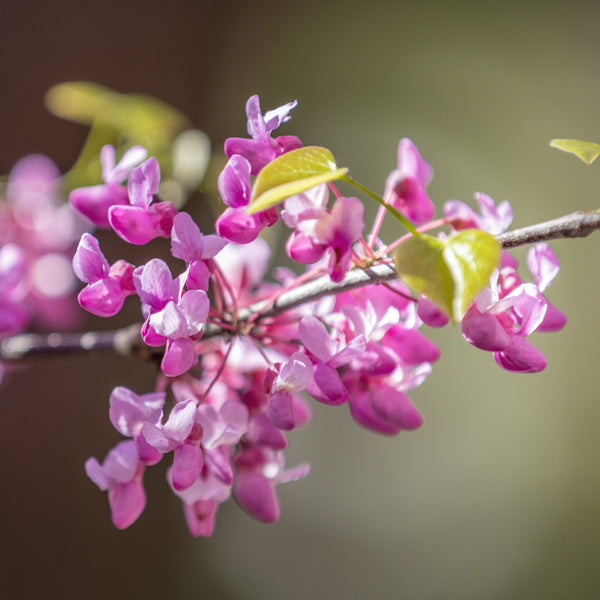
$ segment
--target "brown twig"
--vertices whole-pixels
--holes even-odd
[[[139,322],[122,329],[100,332],[35,334],[22,334],[0,341],[0,360],[11,362],[38,356],[71,354],[86,351],[112,351],[131,356],[136,354],[144,356],[162,352],[161,348],[148,348],[141,339]],[[276,316],[303,304],[315,301],[325,296],[340,293],[368,285],[393,280],[398,275],[390,263],[380,263],[365,269],[351,269],[342,282],[336,284],[326,275],[283,293],[269,306],[263,301],[238,311],[238,323],[243,323],[259,310],[261,314],[257,321]],[[585,237],[600,228],[600,211],[583,212],[579,211],[552,220],[504,233],[497,236],[504,249],[555,239]],[[205,324],[203,339],[224,334],[231,335],[231,331],[227,331],[216,325]]]

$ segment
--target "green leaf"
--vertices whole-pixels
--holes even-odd
[[[160,162],[162,171],[166,174],[170,173],[171,146],[177,134],[184,130],[188,123],[187,118],[179,111],[151,97],[137,94],[123,94],[97,84],[81,81],[60,83],[51,87],[46,94],[45,101],[48,110],[55,115],[90,127],[87,139],[75,164],[66,176],[66,184],[69,189],[95,183],[100,178],[99,151],[104,144],[111,144],[115,146],[119,155],[129,147],[135,144],[140,144],[146,148],[151,156],[155,156]]]
[[[187,123],[187,118],[177,110],[149,96],[138,94],[123,94],[92,82],[65,82],[51,87],[46,94],[45,102],[49,111],[59,117],[86,125],[91,125],[100,120],[102,124],[126,134],[152,132],[171,135],[184,129]]]
[[[249,214],[267,209],[283,201],[288,197],[305,191],[317,185],[341,178],[348,172],[347,168],[337,168],[333,155],[327,148],[315,146],[307,146],[283,154],[265,166],[259,173],[255,182],[251,200],[246,211]]]
[[[550,146],[575,155],[589,165],[600,155],[600,145],[592,142],[570,139],[555,139],[550,142]]]
[[[426,235],[412,236],[398,246],[395,256],[396,269],[401,278],[416,292],[424,294],[456,321],[460,321],[479,292],[488,285],[491,273],[499,264],[501,253],[500,243],[492,235],[476,229],[464,231],[445,241]]]

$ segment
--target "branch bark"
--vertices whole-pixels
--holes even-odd
[[[162,348],[148,348],[142,341],[139,333],[141,324],[136,323],[122,329],[102,332],[34,334],[22,334],[0,341],[0,360],[8,362],[20,361],[25,358],[49,355],[62,355],[88,351],[113,351],[126,355],[138,355],[146,357],[162,353]],[[382,263],[364,269],[352,269],[341,283],[336,284],[326,275],[281,294],[271,306],[266,306],[264,302],[259,302],[239,311],[237,320],[243,322],[260,310],[262,314],[258,320],[276,316],[300,305],[317,300],[325,296],[395,279],[397,274],[391,264]],[[586,237],[600,227],[600,211],[580,211],[551,220],[501,234],[496,237],[505,249],[556,239]],[[203,339],[219,335],[232,335],[229,331],[210,324],[204,330]]]

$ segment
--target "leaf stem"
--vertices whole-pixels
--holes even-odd
[[[418,236],[419,234],[415,227],[411,222],[392,206],[388,204],[380,197],[367,188],[346,175],[343,175],[341,179],[354,186],[377,202],[389,212],[414,236]]]

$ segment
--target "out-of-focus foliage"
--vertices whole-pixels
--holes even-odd
[[[149,154],[156,157],[168,174],[173,166],[171,149],[176,136],[189,126],[189,119],[179,111],[160,101],[146,95],[129,93],[120,93],[100,85],[88,82],[66,82],[51,86],[46,95],[45,102],[49,111],[54,115],[91,127],[84,146],[75,164],[66,176],[66,184],[69,189],[76,187],[97,183],[100,179],[100,166],[98,158],[100,149],[104,144],[113,144],[120,153],[133,144],[138,144],[147,148]]]

